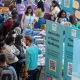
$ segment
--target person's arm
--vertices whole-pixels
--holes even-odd
[[[33,14],[34,20],[34,24],[36,21],[37,23],[39,18],[36,16],[34,15],[36,14]]]
[[[30,61],[30,55],[28,51],[26,51],[26,63],[27,71],[29,69]]]
[[[15,54],[17,57],[20,53],[20,52],[13,44],[13,48],[16,50],[12,53]]]
[[[22,17],[21,21],[21,25],[22,29],[24,28],[24,24],[25,14],[23,14]]]
[[[30,62],[30,55],[28,51],[26,49],[26,56],[25,65],[27,66],[24,66],[25,70],[25,76],[28,77],[29,76],[28,73]]]

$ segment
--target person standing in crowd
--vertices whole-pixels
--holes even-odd
[[[44,5],[43,1],[41,0],[40,0],[37,5],[37,9],[35,15],[36,13],[36,16],[40,18],[44,17],[45,12]]]
[[[14,10],[16,10],[16,6],[14,4],[10,4],[9,7],[9,13],[11,16],[11,12]]]
[[[23,14],[24,14],[25,10],[25,3],[27,6],[27,3],[23,0],[21,2],[21,3],[16,4],[17,9],[19,17],[20,22]]]
[[[36,15],[39,19],[38,18],[38,22],[36,22],[34,26],[35,28],[39,28],[40,29],[43,24],[46,24],[46,19],[44,17],[45,12],[44,5],[43,1],[41,0],[40,0],[37,5],[37,9],[35,15],[36,13]]]
[[[18,68],[19,67],[18,64],[19,66],[18,62],[18,58],[17,57],[20,53],[20,52],[14,45],[14,39],[15,41],[14,37],[10,36],[8,36],[5,40],[5,42],[3,41],[4,42],[0,42],[0,50],[4,55],[5,53],[6,59],[7,64],[14,67],[16,71],[18,77],[19,79],[19,74],[20,72]]]
[[[7,65],[6,60],[6,56],[2,53],[0,53],[0,80],[17,80],[17,75],[15,69],[11,66]]]
[[[30,36],[26,36],[24,37],[24,41],[26,45],[27,46],[28,46],[27,50],[26,51],[26,63],[27,73],[26,74],[28,78],[28,80],[37,80],[36,78],[37,76],[37,74],[38,70],[37,72],[38,63],[37,65],[38,61],[38,54],[41,54],[41,51],[37,46],[32,44],[32,38]]]
[[[25,14],[23,14],[21,21],[21,26],[23,30],[26,28],[28,29],[32,29],[33,28],[33,24],[36,19],[35,14],[34,16],[33,10],[31,6],[28,6],[25,12]]]
[[[63,10],[61,10],[58,14],[56,20],[56,22],[63,24],[68,21],[68,19],[65,11]]]
[[[78,29],[80,29],[80,24],[77,20],[75,16],[71,15],[69,18],[69,22],[71,23],[71,27]]]
[[[51,17],[54,22],[55,20],[57,17],[57,16],[60,11],[60,6],[57,1],[53,0],[51,5],[50,8],[50,14],[53,16]]]

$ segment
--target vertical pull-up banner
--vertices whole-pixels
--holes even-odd
[[[73,49],[73,59],[72,72],[72,80],[76,80],[80,80],[80,30],[76,30],[76,37],[74,38]],[[75,78],[76,79],[74,79],[74,78]]]
[[[65,48],[64,61],[64,75],[63,80],[71,80],[72,74],[72,67],[73,53],[73,35],[75,38],[76,34],[76,30],[74,29],[69,28],[71,27],[65,27]]]
[[[65,51],[64,64],[64,73],[63,80],[80,80],[80,30],[71,28],[70,27],[66,27],[65,30]]]
[[[46,26],[46,60],[45,64],[46,62],[45,67],[46,65],[45,72],[45,80],[62,80],[62,62],[63,48],[63,33],[64,27],[61,25],[57,23],[52,22],[54,21],[48,21],[47,19]]]

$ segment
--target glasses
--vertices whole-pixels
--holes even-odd
[[[62,13],[62,15],[67,15],[64,13]]]

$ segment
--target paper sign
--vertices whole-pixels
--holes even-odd
[[[77,30],[73,29],[71,31],[72,36],[75,37],[76,37],[76,31]]]
[[[70,0],[64,0],[64,7],[65,7],[69,8],[70,6]]]
[[[53,23],[52,26],[52,30],[56,31],[57,27],[57,25]]]
[[[68,76],[72,76],[72,63],[68,62],[68,69],[67,74]]]
[[[56,72],[56,61],[51,59],[49,61],[49,69]]]

